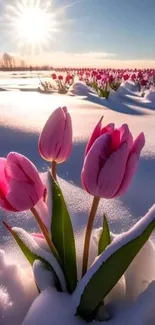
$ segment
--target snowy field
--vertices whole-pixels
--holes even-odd
[[[107,100],[99,98],[85,89],[79,93],[72,96],[73,92],[67,95],[50,94],[46,95],[35,92],[21,92],[17,90],[11,91],[0,92],[0,155],[4,156],[11,151],[17,151],[25,155],[34,162],[44,177],[49,165],[40,158],[37,150],[38,136],[46,120],[53,110],[60,106],[67,106],[73,120],[74,142],[72,153],[70,159],[65,163],[59,166],[58,173],[65,197],[73,217],[73,224],[78,236],[79,236],[86,222],[90,203],[90,199],[86,192],[83,191],[80,180],[80,173],[82,166],[84,149],[89,136],[99,119],[104,114],[104,124],[114,122],[117,126],[127,122],[135,138],[142,130],[146,137],[146,144],[141,156],[139,167],[135,177],[129,189],[125,195],[119,199],[108,200],[101,200],[95,227],[97,227],[101,225],[103,211],[107,213],[111,228],[113,232],[119,233],[126,230],[145,214],[155,201],[155,138],[154,134],[155,126],[155,101],[149,101],[148,99],[140,97],[136,91],[130,89],[129,84],[125,84],[116,94],[112,93]],[[37,293],[33,282],[32,277],[28,277],[27,286],[24,278],[28,276],[30,271],[28,265],[8,233],[0,222],[0,249],[3,249],[7,254],[7,260],[1,252],[0,255],[0,325],[9,325],[13,324],[20,325],[30,305]],[[31,232],[37,231],[35,222],[29,213],[9,214],[1,210],[0,213],[0,221],[4,219],[12,226],[19,226]],[[19,83],[23,84],[23,79],[10,81],[5,77],[0,83],[0,87],[6,86],[14,88],[13,85],[19,86]],[[21,268],[19,271],[16,267],[17,260]],[[20,312],[16,310],[19,302],[21,307]],[[32,83],[35,83],[35,79],[32,79]]]

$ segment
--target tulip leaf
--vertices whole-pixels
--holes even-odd
[[[15,227],[17,228],[11,228],[7,223],[3,221],[3,223],[5,226],[9,231],[17,243],[23,253],[31,265],[32,267],[36,260],[38,260],[44,264],[46,270],[50,271],[54,274],[55,282],[56,286],[59,291],[62,291],[62,287],[59,280],[57,275],[52,266],[44,257],[39,254],[39,250],[38,249],[37,253],[33,251],[33,245],[31,245],[30,234],[28,234],[25,230]],[[24,233],[24,240],[19,234],[22,232],[23,235]]]
[[[106,248],[111,242],[109,227],[107,219],[105,215],[103,217],[103,229],[99,240],[98,251],[98,255],[100,255]]]
[[[122,234],[119,238],[115,239],[99,257],[78,284],[74,294],[78,296],[77,303],[77,314],[87,321],[92,321],[95,317],[98,311],[100,305],[103,300],[116,284],[127,269],[135,257],[146,242],[151,234],[155,227],[155,220],[147,221],[147,214],[143,219],[138,222],[131,230],[126,233]]]
[[[52,215],[51,234],[53,243],[59,255],[61,260],[61,264],[65,275],[69,292],[72,293],[77,285],[77,276],[76,255],[75,240],[73,230],[71,219],[61,190],[57,182],[50,176],[50,180],[52,189]]]

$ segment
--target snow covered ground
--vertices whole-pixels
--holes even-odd
[[[144,215],[155,201],[155,141],[154,137],[155,119],[155,102],[147,98],[142,98],[135,92],[131,91],[123,86],[118,93],[112,93],[108,100],[99,98],[92,93],[86,92],[82,92],[82,96],[62,95],[53,94],[51,95],[45,95],[35,92],[21,92],[17,90],[9,92],[0,92],[0,156],[4,156],[10,151],[17,151],[27,156],[34,162],[41,173],[47,172],[48,164],[39,157],[37,147],[38,135],[48,117],[54,109],[61,105],[68,107],[73,120],[74,138],[74,143],[72,153],[70,159],[65,163],[59,166],[58,172],[63,191],[73,217],[73,224],[79,238],[87,219],[88,211],[90,205],[90,197],[81,189],[80,174],[82,166],[84,149],[89,136],[93,128],[102,115],[104,115],[104,123],[114,122],[118,125],[127,122],[134,136],[143,131],[146,137],[146,145],[143,151],[137,173],[127,193],[122,198],[111,200],[102,200],[99,209],[95,227],[100,226],[103,212],[104,210],[107,214],[113,232],[119,233],[127,229],[132,225],[143,215]],[[30,268],[11,238],[0,222],[0,249],[3,249],[7,255],[7,258],[0,250],[0,325],[10,325],[13,318],[13,324],[20,325],[30,305],[37,293],[31,274]],[[36,231],[36,224],[29,213],[9,214],[1,210],[0,213],[0,220],[5,219],[11,226],[19,226],[31,232]],[[20,312],[17,308],[20,302]],[[16,266],[18,260],[20,268]]]

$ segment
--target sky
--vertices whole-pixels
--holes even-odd
[[[0,0],[0,53],[8,52],[17,57],[23,58],[27,62],[46,64],[61,66],[78,66],[109,67],[143,67],[155,67],[155,0],[50,0]],[[49,31],[45,31],[43,35],[44,27],[41,30],[37,27],[37,35],[38,43],[33,48],[29,38],[35,36],[35,20],[32,24],[29,19],[25,20],[24,31],[25,39],[21,33],[21,26],[24,26],[18,23],[25,18],[25,8],[32,8],[32,6],[39,8],[39,12],[43,11],[50,22]],[[40,16],[40,26],[44,26],[48,20]],[[43,36],[40,40],[38,35]]]

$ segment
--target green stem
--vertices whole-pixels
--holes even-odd
[[[86,230],[84,246],[83,258],[82,271],[82,276],[84,276],[87,271],[88,262],[89,252],[90,240],[93,227],[93,224],[97,210],[99,204],[100,198],[101,197],[94,197],[92,205],[90,212],[87,226]]]
[[[41,230],[50,249],[56,258],[58,262],[59,261],[60,263],[60,258],[58,253],[52,241],[49,236],[48,231],[46,227],[40,217],[36,209],[34,207],[30,209],[32,210],[31,211]]]
[[[57,163],[54,161],[52,162],[51,171],[53,179],[57,182],[57,178],[56,171]]]

